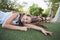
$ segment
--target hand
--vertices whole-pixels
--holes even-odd
[[[52,37],[52,32],[46,31],[47,30],[42,30],[42,33],[45,35],[51,35]]]
[[[23,31],[27,31],[27,27],[22,27],[21,30]]]

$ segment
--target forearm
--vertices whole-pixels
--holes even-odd
[[[22,30],[22,27],[18,26],[15,26],[10,24],[6,24],[1,27],[3,28],[11,29],[14,30]]]
[[[6,24],[8,25],[4,25],[3,28],[14,29],[19,29],[19,27],[12,25]]]
[[[31,29],[32,28],[42,31],[42,30],[46,30],[41,27],[35,26],[36,25],[31,25]]]
[[[35,26],[37,25],[30,24],[26,24],[27,27],[30,28],[42,31],[42,30],[46,30],[41,27]]]
[[[31,24],[27,24],[26,26],[30,26],[28,27],[41,31],[43,34],[48,35],[46,34],[52,35],[52,32],[46,31],[46,30],[42,28]]]

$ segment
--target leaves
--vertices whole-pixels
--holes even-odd
[[[9,11],[7,10],[13,11],[11,10],[15,11],[19,11],[22,12],[23,11],[23,7],[19,4],[15,2],[17,1],[15,0],[14,1],[13,3],[11,0],[0,0],[1,1],[0,4],[0,10],[2,10]]]
[[[39,5],[33,4],[34,5],[30,6],[29,11],[31,15],[38,16],[41,14],[42,14],[43,9],[39,7],[37,6]]]

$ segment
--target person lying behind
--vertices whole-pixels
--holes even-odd
[[[22,14],[17,12],[2,12],[0,11],[0,24],[2,24],[2,28],[12,29],[12,30],[22,30],[22,31],[27,31],[30,28],[41,31],[42,33],[46,35],[50,34],[49,35],[52,35],[52,32],[46,30],[41,27],[35,25],[33,23],[35,20],[33,21],[33,17],[29,15],[26,14]],[[43,19],[39,18],[39,21],[41,21]],[[36,20],[37,20],[37,19]]]

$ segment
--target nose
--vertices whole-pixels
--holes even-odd
[[[24,20],[24,23],[27,23],[27,20]]]
[[[21,22],[26,23],[28,22],[25,20]]]

